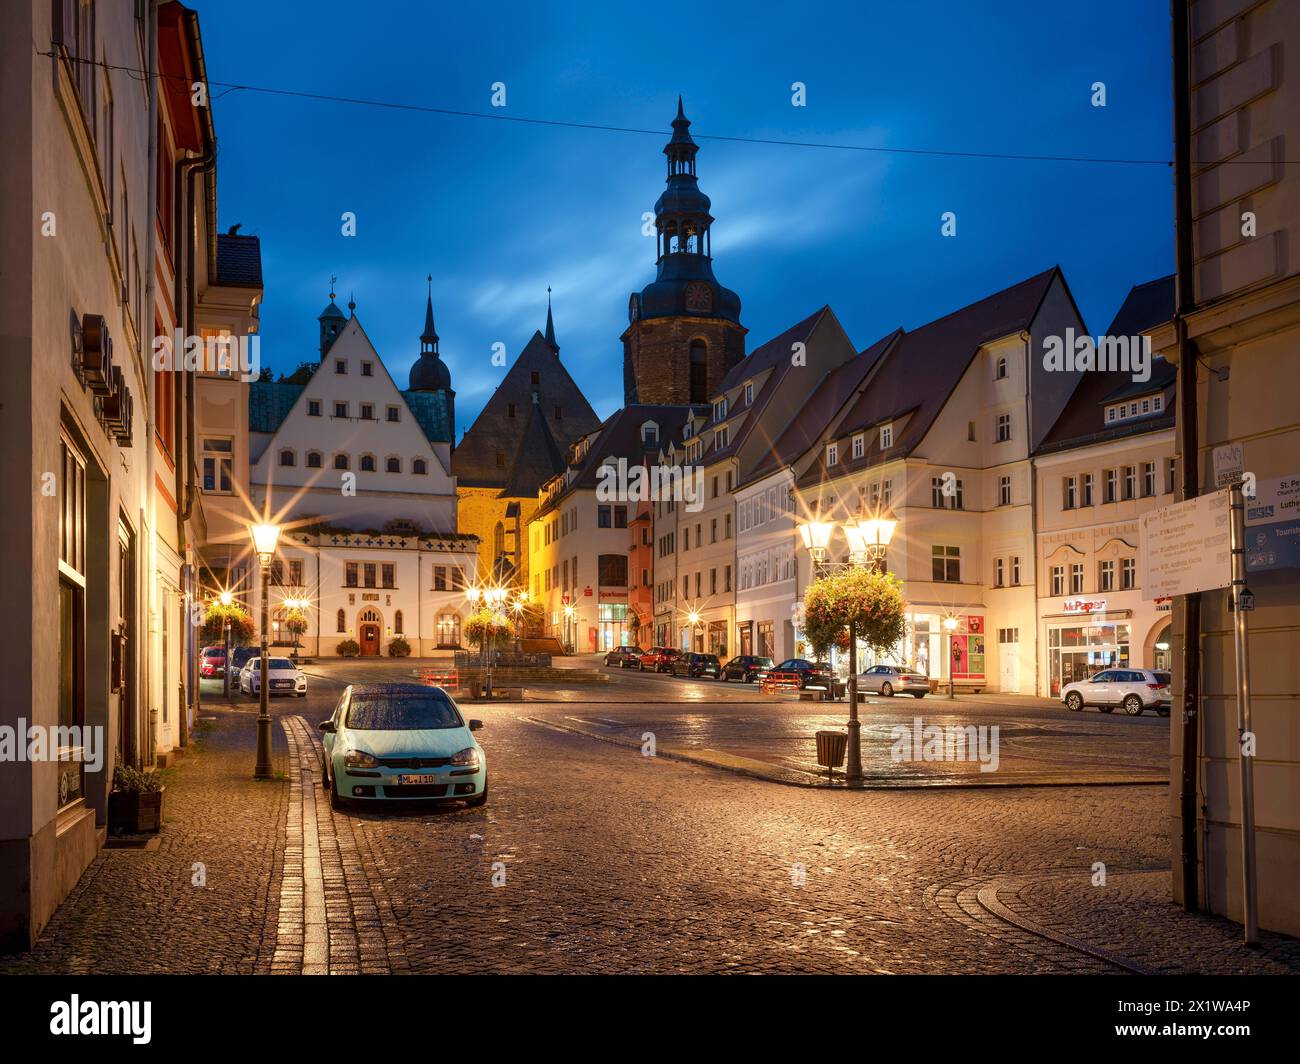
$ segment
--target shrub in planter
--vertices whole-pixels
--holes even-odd
[[[410,655],[411,651],[410,645],[402,636],[397,636],[390,640],[388,647],[388,655],[395,657],[406,657]]]
[[[161,827],[163,800],[165,791],[160,774],[155,771],[141,771],[127,766],[119,765],[115,768],[108,806],[108,828],[112,834],[134,834],[159,831]]]
[[[360,655],[361,650],[359,645],[354,639],[348,639],[340,642],[336,648],[336,653],[341,656],[350,657],[356,657]]]

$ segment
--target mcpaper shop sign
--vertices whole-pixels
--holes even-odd
[[[1063,612],[1069,614],[1088,614],[1105,612],[1107,605],[1107,600],[1070,599],[1063,602]]]

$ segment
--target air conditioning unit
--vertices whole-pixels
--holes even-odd
[[[82,377],[95,393],[102,396],[111,395],[113,390],[112,365],[112,342],[105,319],[102,315],[86,314],[82,317],[81,334],[81,352],[80,365]]]

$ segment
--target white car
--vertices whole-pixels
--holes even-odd
[[[1061,689],[1061,700],[1070,711],[1080,711],[1086,706],[1096,706],[1102,713],[1110,713],[1119,705],[1130,715],[1140,715],[1146,709],[1152,709],[1162,716],[1169,716],[1172,698],[1170,672],[1130,668],[1112,668],[1100,671],[1089,679],[1068,684]]]
[[[857,685],[859,693],[876,693],[888,698],[896,694],[911,694],[917,698],[921,698],[930,691],[928,679],[919,672],[892,665],[878,665],[857,676]]]
[[[272,657],[267,660],[270,681],[268,694],[272,696],[280,694],[306,697],[307,691],[306,677],[289,658]],[[261,658],[259,654],[248,661],[239,673],[239,685],[241,692],[251,695],[259,694]]]

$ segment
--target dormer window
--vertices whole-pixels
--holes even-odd
[[[893,437],[893,428],[892,423],[881,426],[880,431],[880,446],[881,450],[886,450],[892,447]]]
[[[826,465],[829,467],[835,466],[838,461],[838,446],[837,442],[832,442],[827,445],[826,452]]]
[[[864,456],[865,450],[865,439],[864,434],[858,434],[852,437],[852,456],[855,460],[860,459]]]
[[[643,445],[648,448],[658,446],[658,441],[659,431],[657,423],[651,421],[647,421],[641,425],[641,437]]]
[[[1161,412],[1163,408],[1163,394],[1156,395],[1109,405],[1105,409],[1104,419],[1106,424],[1110,424]]]
[[[727,401],[725,397],[714,403],[713,410],[714,420],[719,421],[723,419],[727,416]]]
[[[744,403],[746,407],[752,406],[753,400],[753,382],[751,381],[744,384]]]

